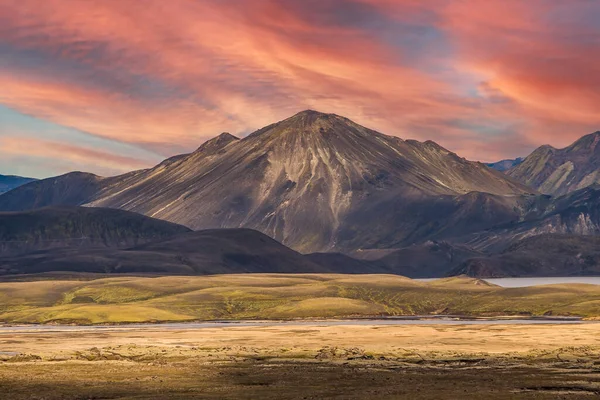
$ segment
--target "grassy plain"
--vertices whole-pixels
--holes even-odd
[[[590,399],[600,395],[600,323],[565,325],[489,325],[321,326],[316,322],[305,326],[281,326],[167,329],[155,326],[135,327],[84,328],[79,332],[57,327],[41,332],[25,327],[10,331],[0,331],[0,392],[4,398],[17,400],[34,399],[56,400],[97,399],[352,399],[376,398],[381,399]]]
[[[459,277],[427,282],[421,282],[393,275],[259,274],[181,277],[98,277],[28,278],[24,281],[0,281],[0,323],[66,323],[89,324],[208,320],[329,318],[439,314],[478,316],[518,315],[523,316],[578,316],[592,318],[600,316],[600,286],[580,284],[555,285],[521,288],[501,288],[476,279]]]

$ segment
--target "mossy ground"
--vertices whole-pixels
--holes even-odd
[[[526,316],[567,315],[586,317],[600,317],[600,286],[576,284],[517,288],[502,288],[469,278],[455,278],[429,282],[420,282],[393,275],[260,274],[189,277],[109,277],[85,281],[68,279],[15,282],[0,282],[0,322],[13,323],[42,323],[65,322],[89,324],[138,322],[242,319],[336,318],[364,316],[387,316],[441,314],[481,316],[516,315]]]

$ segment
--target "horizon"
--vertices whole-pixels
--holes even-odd
[[[459,1],[424,4],[410,0],[258,1],[250,4],[236,0],[175,1],[167,6],[158,1],[147,1],[142,10],[135,1],[82,2],[66,0],[1,0],[0,56],[0,174],[44,178],[79,170],[109,176],[153,166],[171,156],[190,152],[222,131],[241,137],[308,108],[340,115],[368,128],[404,139],[431,140],[467,159],[486,163],[526,156],[543,144],[562,149],[581,137],[599,130],[600,84],[595,51],[600,41],[600,27],[594,22],[600,14],[600,3],[581,1],[565,3],[547,2],[493,1],[477,3]]]

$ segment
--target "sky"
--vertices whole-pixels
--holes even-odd
[[[0,0],[0,174],[14,174],[43,178],[77,170],[108,176],[151,166],[172,155],[193,151],[203,142],[225,131],[242,137],[255,130],[306,109],[340,114],[377,131],[407,139],[432,140],[468,159],[489,162],[526,155],[543,143],[562,148],[584,135],[600,129],[600,0],[120,0]]]

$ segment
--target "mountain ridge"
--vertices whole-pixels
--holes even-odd
[[[506,171],[507,175],[545,194],[562,195],[575,191],[600,182],[600,140],[600,130],[582,137],[567,147],[559,149],[549,145],[541,146],[535,150],[518,165]]]

